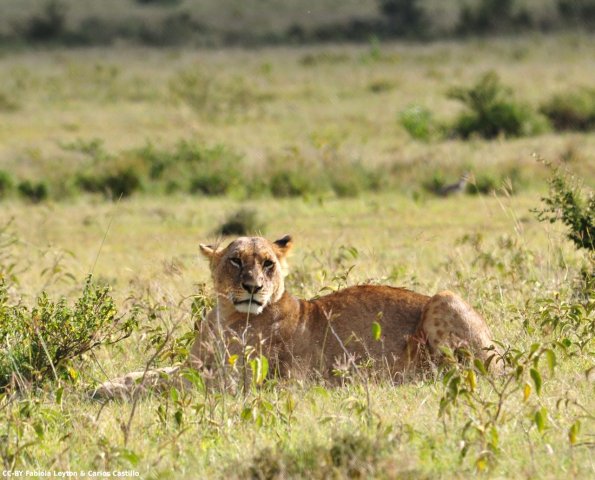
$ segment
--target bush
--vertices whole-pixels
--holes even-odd
[[[557,8],[559,13],[563,20],[570,23],[577,24],[585,24],[592,27],[595,23],[595,1],[591,0],[557,0]]]
[[[29,200],[33,203],[39,203],[47,198],[49,194],[49,190],[47,184],[43,182],[32,182],[28,180],[24,180],[18,184],[18,190],[21,195]]]
[[[487,195],[492,193],[496,191],[500,183],[498,179],[492,175],[483,173],[485,174],[476,175],[474,181],[467,184],[466,189],[466,193],[473,195]]]
[[[125,167],[113,173],[108,173],[96,176],[92,175],[79,175],[77,182],[78,186],[83,190],[92,193],[103,193],[107,198],[114,199],[128,197],[141,188],[142,184],[140,175],[131,167]]]
[[[29,308],[23,305],[10,305],[8,299],[8,288],[4,281],[0,281],[0,341],[3,346],[0,350],[0,391],[12,385],[21,388],[38,383],[53,376],[63,374],[70,361],[99,346],[117,342],[130,335],[136,323],[135,314],[125,318],[118,315],[108,287],[94,286],[89,276],[84,287],[82,294],[72,307],[63,298],[54,303],[44,292],[39,296],[35,307]]]
[[[583,193],[579,187],[577,181],[572,177],[561,174],[557,169],[549,181],[550,187],[548,196],[541,198],[545,205],[544,209],[536,210],[538,220],[553,223],[560,220],[568,229],[567,237],[574,243],[577,248],[581,248],[591,251],[595,251],[595,194],[591,191],[587,194]]]
[[[328,188],[325,184],[325,179],[319,175],[313,174],[306,169],[296,169],[292,170],[278,170],[271,175],[269,182],[269,187],[272,195],[276,197],[288,197],[305,196],[309,194],[313,194],[320,193]]]
[[[151,144],[135,152],[138,159],[148,173],[149,180],[163,183],[166,193],[181,190],[208,195],[221,195],[226,194],[239,187],[241,182],[243,158],[233,151],[221,145],[206,147],[194,142],[181,141],[173,151],[155,149]]]
[[[517,8],[516,0],[482,0],[474,7],[467,5],[463,6],[460,12],[457,28],[458,32],[464,34],[472,33],[479,34],[486,34],[492,32],[509,30],[521,27],[525,27],[531,24],[531,19],[527,10]]]
[[[5,198],[10,193],[14,186],[14,183],[12,178],[8,172],[0,170],[0,199]]]
[[[429,141],[435,129],[431,112],[425,108],[418,105],[412,105],[400,113],[399,118],[400,123],[414,139],[425,141]]]
[[[376,191],[380,189],[382,185],[382,176],[380,172],[376,170],[369,169],[359,162],[354,163],[342,166],[340,168],[328,169],[327,174],[332,189],[337,196],[342,197],[354,197],[365,191]]]
[[[482,76],[473,87],[457,87],[449,90],[448,96],[463,103],[468,109],[459,116],[452,127],[453,133],[464,138],[468,138],[474,134],[489,139],[502,135],[509,137],[516,137],[540,133],[546,129],[546,124],[526,106],[510,99],[511,93],[510,89],[502,85],[498,76],[495,72],[488,72]]]
[[[388,23],[387,28],[390,34],[401,36],[404,35],[410,35],[418,37],[423,36],[428,26],[428,20],[424,11],[420,6],[420,0],[379,0],[379,5],[380,11],[385,17]]]
[[[542,106],[540,110],[550,121],[556,130],[573,130],[586,131],[595,129],[595,89],[583,89],[579,91],[571,92],[556,95]]]
[[[237,176],[232,173],[234,172],[216,171],[207,171],[200,174],[198,174],[192,179],[190,187],[190,193],[198,193],[210,196],[216,196],[223,195],[229,192],[234,184]]]
[[[63,3],[57,0],[48,0],[43,7],[41,14],[32,17],[26,30],[26,35],[29,40],[42,42],[49,40],[57,39],[65,33],[66,14],[66,8]]]
[[[251,209],[242,208],[228,216],[222,224],[217,228],[217,233],[224,236],[239,236],[257,234],[261,234],[264,230],[264,225],[258,219],[258,215],[255,210]]]

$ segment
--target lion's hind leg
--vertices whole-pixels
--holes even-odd
[[[491,368],[496,369],[497,351],[492,340],[489,328],[483,318],[459,296],[449,291],[443,291],[433,296],[426,305],[422,314],[421,327],[433,356],[438,359],[441,357],[440,346],[447,347],[453,350],[460,348],[466,348],[477,358],[485,362],[489,357],[496,355],[491,362]]]

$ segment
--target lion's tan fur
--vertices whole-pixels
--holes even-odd
[[[353,286],[316,299],[308,300],[297,299],[284,290],[283,275],[262,275],[260,264],[264,258],[275,256],[280,266],[285,263],[287,253],[291,247],[291,241],[284,241],[282,246],[259,237],[245,238],[235,240],[220,251],[203,246],[202,251],[209,260],[218,298],[217,307],[207,316],[207,324],[221,324],[231,341],[227,346],[228,355],[239,354],[244,343],[250,345],[272,360],[280,375],[291,375],[297,370],[316,371],[326,377],[330,376],[335,365],[349,355],[353,361],[373,359],[396,376],[417,365],[417,347],[420,341],[427,343],[431,352],[438,354],[440,346],[458,347],[465,346],[484,359],[492,341],[488,328],[483,319],[467,304],[452,292],[443,292],[431,297],[400,288],[372,285]],[[229,297],[229,293],[241,290],[240,272],[230,262],[230,258],[239,259],[243,266],[242,274],[259,278],[267,289],[283,293],[259,314],[250,316],[237,310]],[[199,337],[191,353],[191,361],[198,365],[207,362],[203,342]],[[373,321],[380,325],[382,334],[379,340],[374,339],[372,333]],[[245,341],[232,341],[234,337]]]
[[[375,285],[354,286],[311,300],[297,299],[285,290],[286,257],[292,246],[291,238],[287,236],[273,243],[261,237],[241,237],[222,249],[201,244],[201,252],[208,259],[217,297],[217,305],[202,322],[189,358],[189,366],[207,370],[229,364],[229,359],[241,357],[248,348],[267,357],[278,375],[288,377],[314,373],[330,379],[336,366],[345,363],[352,365],[365,361],[375,369],[384,368],[395,380],[421,368],[420,346],[429,351],[434,361],[440,361],[440,347],[465,347],[479,358],[486,359],[492,346],[491,335],[485,322],[471,307],[455,294],[445,291],[431,297],[405,289]],[[372,327],[375,321],[381,326],[380,339],[373,338]],[[126,380],[119,379],[113,383],[121,386]],[[220,348],[216,351],[213,346],[218,340]]]

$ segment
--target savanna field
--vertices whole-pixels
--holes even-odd
[[[595,53],[593,36],[583,32],[416,43],[403,41],[245,48],[146,47],[127,45],[79,48],[8,48],[0,50],[0,450],[3,471],[138,472],[139,478],[595,478],[595,441],[593,243],[572,241],[567,235],[593,221],[593,199],[587,197],[595,186]],[[105,402],[89,398],[95,385],[129,371],[184,362],[196,324],[214,300],[207,262],[198,256],[198,243],[227,242],[242,231],[275,239],[289,232],[295,240],[286,287],[297,296],[307,298],[357,283],[383,283],[431,294],[445,288],[458,292],[482,314],[505,352],[506,373],[496,377],[485,374],[482,364],[449,364],[405,385],[366,375],[368,367],[339,372],[341,386],[306,380],[279,380],[265,374],[261,359],[249,358],[252,379],[247,390],[223,391],[206,387],[198,374],[187,373],[196,386]],[[440,195],[465,174],[468,181],[456,195]],[[577,207],[560,193],[576,187],[583,192]],[[546,221],[561,212],[580,222]],[[547,200],[557,198],[549,215]]]

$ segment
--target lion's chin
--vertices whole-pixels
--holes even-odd
[[[249,313],[255,315],[261,314],[265,307],[264,305],[260,305],[256,303],[240,302],[242,303],[235,303],[234,307],[238,312],[243,313]]]

